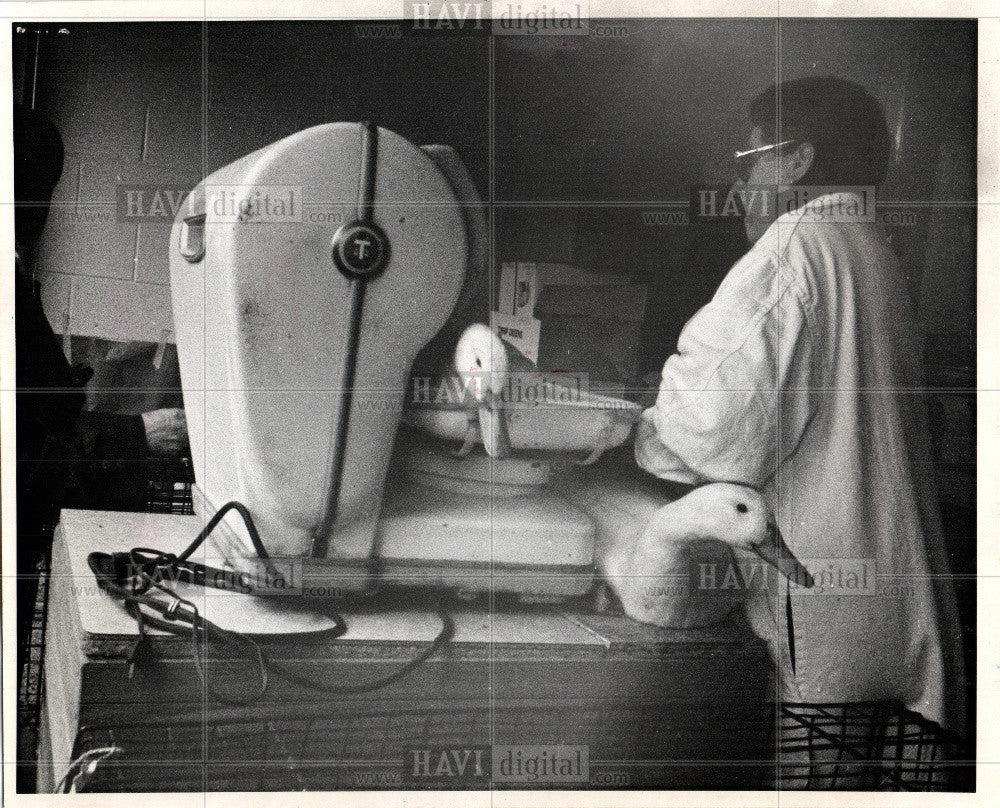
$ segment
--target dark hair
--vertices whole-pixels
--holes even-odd
[[[761,127],[765,142],[779,142],[793,139],[811,142],[815,151],[813,166],[799,184],[828,185],[878,185],[884,179],[890,154],[891,142],[883,110],[879,102],[860,85],[831,76],[802,78],[773,85],[756,97],[749,108],[753,125]]]
[[[63,141],[56,126],[39,112],[15,103],[13,119],[15,227],[17,241],[23,249],[31,249],[40,236],[46,220],[53,191],[62,173],[64,154]]]

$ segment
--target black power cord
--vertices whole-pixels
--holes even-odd
[[[437,653],[454,635],[454,620],[440,600],[434,606],[442,624],[441,630],[431,643],[408,662],[386,676],[352,685],[333,685],[314,681],[267,657],[260,645],[248,635],[221,628],[200,615],[195,604],[163,585],[163,581],[182,580],[202,584],[217,579],[208,574],[212,569],[188,560],[230,510],[235,511],[241,516],[258,557],[265,562],[269,574],[277,575],[248,509],[241,503],[233,501],[220,508],[186,549],[179,555],[138,547],[124,553],[90,552],[88,563],[100,587],[114,597],[123,601],[124,608],[136,620],[140,637],[128,661],[128,672],[130,679],[137,665],[149,652],[148,626],[179,636],[190,631],[193,662],[204,689],[214,700],[231,706],[244,706],[258,702],[266,694],[271,670],[299,687],[329,695],[344,695],[376,691],[402,679]],[[242,649],[258,669],[258,685],[249,697],[234,697],[212,688],[205,674],[202,645],[213,639],[231,647]],[[336,624],[322,633],[338,637],[347,631],[346,621],[336,612],[325,614]],[[153,589],[170,596],[169,603],[152,596]]]

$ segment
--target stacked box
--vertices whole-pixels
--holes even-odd
[[[522,262],[507,262],[502,265],[498,287],[498,308],[493,318],[493,326],[502,337],[513,344],[546,371],[562,371],[588,374],[592,389],[619,395],[634,382],[637,374],[642,323],[645,313],[647,290],[644,285],[630,283],[627,277],[617,274],[602,274],[565,264]]]

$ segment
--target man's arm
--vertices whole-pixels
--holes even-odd
[[[754,262],[752,252],[733,269],[713,299],[690,320],[679,338],[678,352],[666,361],[656,404],[644,412],[635,440],[636,460],[641,467],[661,478],[695,484],[713,480],[726,480],[760,486],[774,475],[778,463],[796,447],[815,408],[812,367],[815,353],[805,312],[792,286],[782,278],[775,261]]]

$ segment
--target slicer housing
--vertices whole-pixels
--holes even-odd
[[[211,174],[192,193],[174,222],[170,245],[171,288],[187,420],[196,479],[198,510],[206,515],[231,499],[249,506],[269,552],[274,556],[362,560],[370,557],[390,456],[413,358],[449,317],[465,278],[468,245],[463,213],[447,178],[430,155],[390,131],[350,122],[312,127],[251,154]],[[363,220],[386,237],[384,264],[368,278],[347,274],[338,255],[337,232]],[[233,560],[253,555],[249,543],[234,547],[242,528],[227,521],[232,531],[224,551]],[[331,467],[339,452],[341,469]]]

